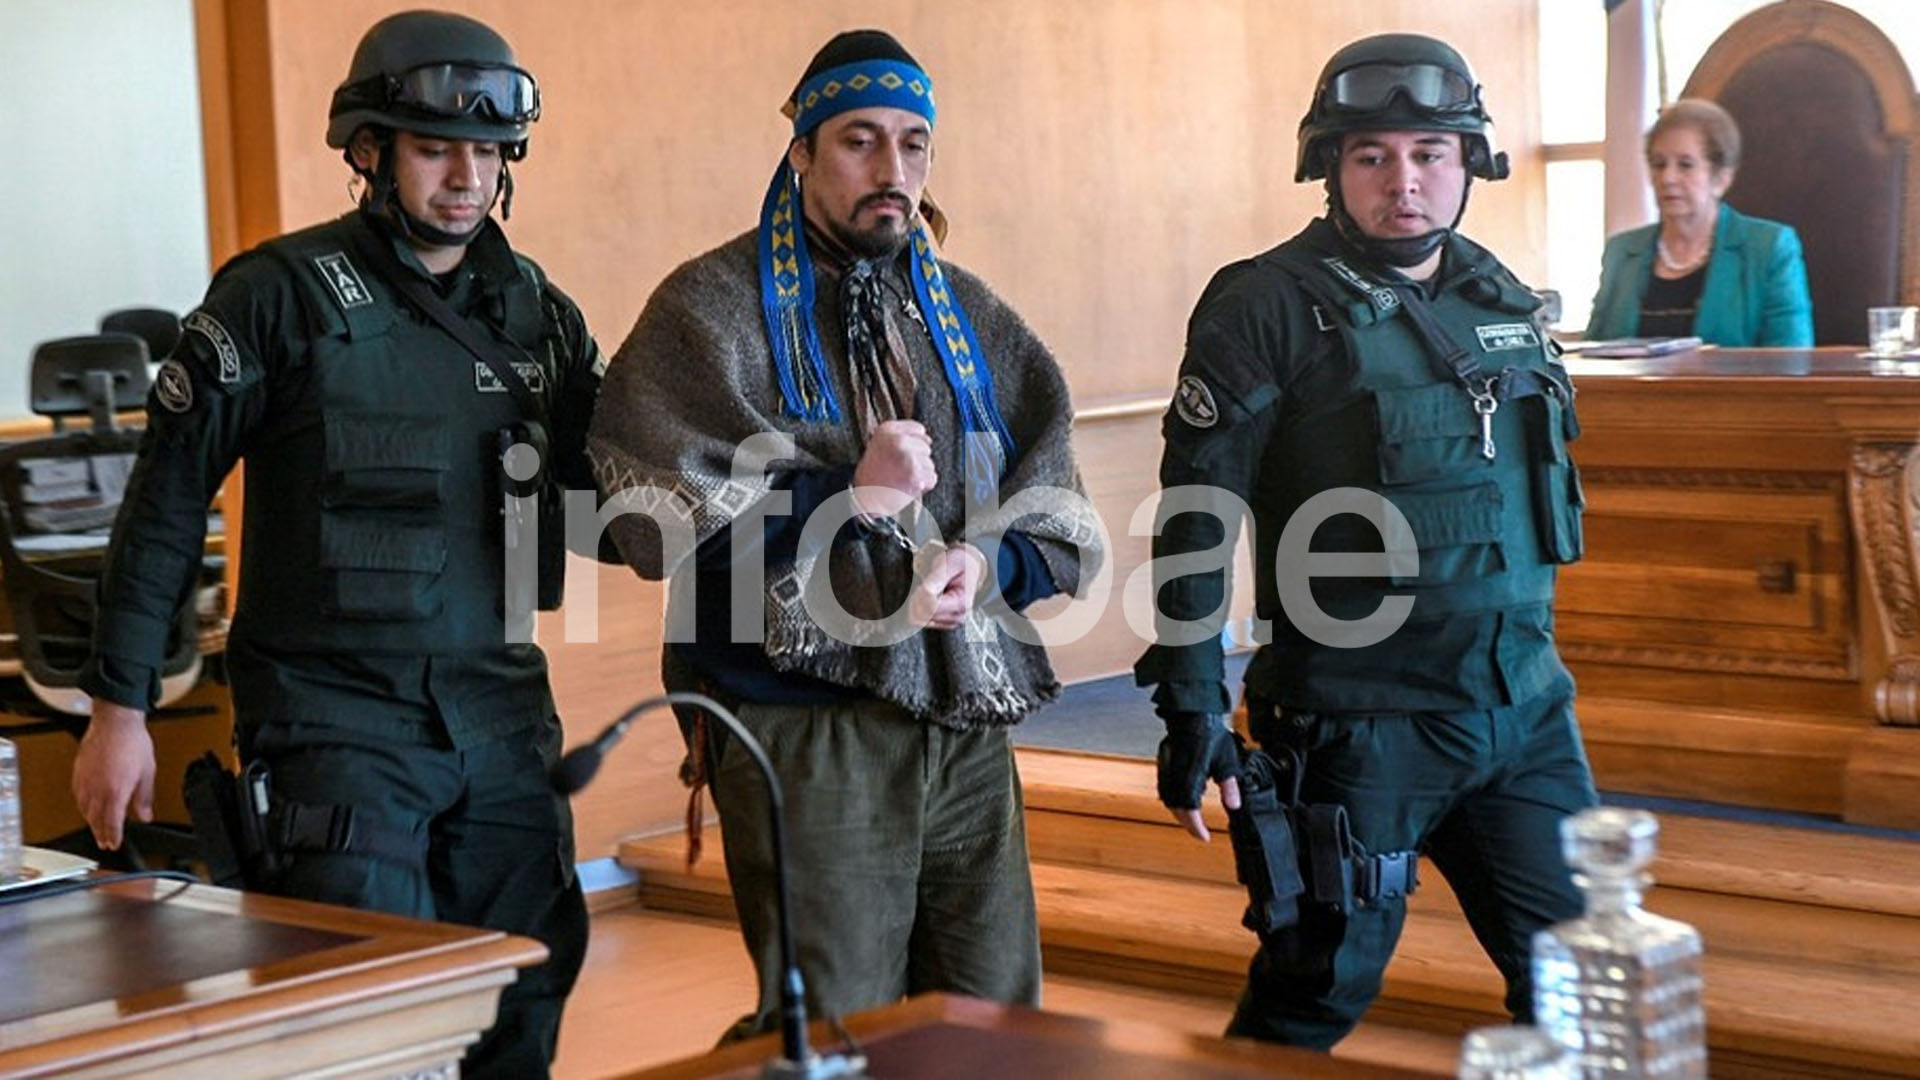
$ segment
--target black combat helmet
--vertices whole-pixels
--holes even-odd
[[[1462,134],[1469,171],[1476,177],[1498,181],[1509,175],[1507,156],[1493,147],[1491,119],[1482,103],[1482,90],[1463,57],[1446,43],[1423,35],[1395,33],[1366,37],[1342,48],[1329,59],[1319,76],[1311,106],[1299,124],[1296,183],[1324,178],[1343,134],[1361,131],[1442,131]]]
[[[344,149],[359,128],[371,124],[428,136],[501,144],[509,161],[525,156],[529,125],[539,118],[539,92],[534,76],[518,66],[509,44],[488,26],[465,16],[437,11],[408,11],[386,17],[368,30],[355,50],[347,77],[333,95],[326,141],[329,148]]]

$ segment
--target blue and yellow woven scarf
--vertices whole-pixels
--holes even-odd
[[[798,180],[783,155],[764,200],[759,229],[759,269],[763,312],[787,416],[810,421],[841,421],[841,414],[828,374],[814,319],[814,276],[805,236]],[[923,216],[915,214],[909,239],[912,281],[922,313],[933,317],[928,327],[956,399],[969,446],[989,446],[995,451],[995,482],[1014,451],[1013,439],[998,409],[991,378],[967,315],[949,290]],[[802,84],[789,106],[797,139],[834,115],[860,108],[891,107],[911,111],[934,123],[935,111],[931,81],[918,67],[889,60],[870,60],[828,69]]]

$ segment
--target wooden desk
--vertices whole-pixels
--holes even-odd
[[[935,993],[851,1017],[844,1023],[868,1058],[870,1075],[891,1080],[979,1080],[983,1078],[1099,1078],[1103,1080],[1250,1080],[1256,1078],[1295,1080],[1442,1080],[1452,1074],[1406,1071],[1332,1058],[1327,1055],[1248,1041],[1190,1035],[1150,1026],[1101,1021]],[[628,1075],[624,1080],[748,1080],[759,1077],[761,1065],[779,1053],[779,1035],[769,1035],[707,1054]],[[837,1038],[818,1023],[812,1035],[814,1047],[837,1046]]]
[[[324,1069],[332,1077],[452,1077],[465,1048],[493,1021],[498,995],[519,968],[545,958],[540,943],[506,934],[151,879],[0,907],[0,1077],[277,1078]]]
[[[1587,493],[1587,559],[1562,573],[1556,636],[1581,685],[1581,721],[1600,783],[1606,788],[1841,815],[1854,821],[1920,829],[1920,471],[1920,363],[1875,363],[1847,347],[1809,350],[1706,349],[1645,360],[1571,360],[1584,432],[1574,449]]]

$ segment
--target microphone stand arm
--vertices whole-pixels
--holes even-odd
[[[722,723],[752,757],[766,784],[770,808],[771,846],[777,902],[777,933],[782,976],[779,992],[782,1057],[766,1064],[761,1076],[767,1080],[827,1080],[865,1075],[865,1060],[863,1056],[817,1055],[809,1049],[804,985],[793,937],[790,915],[791,902],[785,848],[783,794],[771,764],[760,744],[730,711],[706,695],[687,692],[671,692],[639,702],[620,717],[596,743],[609,748],[639,716],[663,705],[686,705],[700,708]]]

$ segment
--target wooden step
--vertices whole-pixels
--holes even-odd
[[[1728,952],[1710,945],[1704,964],[1714,1077],[1718,1078],[1845,1077],[1920,1077],[1920,1027],[1908,1019],[1908,1002],[1920,999],[1920,974],[1807,959],[1792,963]],[[1233,885],[1037,861],[1033,871],[1047,971],[1229,999],[1238,992],[1255,941],[1237,924],[1245,896]],[[1469,1026],[1503,1022],[1501,981],[1456,913],[1441,904],[1413,908],[1369,1023],[1456,1035]],[[642,895],[650,906],[715,914],[731,912],[717,829],[708,828],[704,860],[690,872],[685,866],[683,839],[678,833],[633,839],[622,845],[621,862],[640,871]],[[1779,925],[1783,937],[1795,930],[1790,918]],[[1859,950],[1870,955],[1873,943],[1862,941]]]
[[[1138,1008],[1137,998],[1157,995],[1167,1004],[1161,1015],[1142,1014],[1138,1018],[1206,1034],[1220,1034],[1230,1016],[1250,948],[1217,956],[1218,970],[1197,973],[1180,961],[1152,966],[1112,962],[1108,952],[1097,947],[1083,953],[1051,939],[1074,940],[1068,905],[1051,899],[1071,895],[1078,887],[1070,882],[1051,892],[1040,880],[1052,871],[1036,866],[1036,900],[1044,912],[1042,931],[1045,954],[1047,1007],[1073,1013],[1119,998]],[[684,835],[681,831],[630,838],[620,848],[620,863],[640,871],[642,903],[656,910],[732,920],[734,914],[718,826],[709,826],[703,835],[704,855],[691,869],[686,865]],[[1394,1067],[1449,1072],[1458,1053],[1459,1025],[1419,1027],[1369,1022],[1360,1026],[1335,1052],[1342,1058]],[[1212,1003],[1211,1017],[1197,1016],[1200,1003]],[[1106,1007],[1098,1015],[1116,1016],[1114,1007]]]
[[[1583,692],[1578,708],[1583,740],[1596,775],[1610,789],[1658,796],[1703,799],[1748,806],[1837,815],[1847,807],[1844,785],[1850,751],[1860,738],[1860,727],[1829,715],[1720,709]]]
[[[1920,1046],[1895,1008],[1920,990],[1920,848],[1905,840],[1665,814],[1650,908],[1698,926],[1707,942],[1707,982],[1716,1076],[1920,1076]],[[1255,940],[1237,925],[1245,897],[1235,884],[1224,818],[1215,804],[1206,810],[1210,826],[1222,834],[1212,844],[1197,844],[1174,825],[1154,795],[1153,765],[1149,761],[1024,748],[1019,753],[1047,970],[1224,999],[1237,993]],[[1371,1023],[1455,1035],[1468,1026],[1501,1020],[1501,982],[1470,934],[1444,881],[1428,865]],[[623,862],[642,870],[642,893],[651,904],[732,917],[717,829],[710,828],[706,860],[688,873],[679,834],[632,842],[622,850]]]
[[[1105,1020],[1152,1024],[1156,1027],[1209,1036],[1220,1036],[1231,1014],[1231,1004],[1214,995],[1175,992],[1049,970],[1045,981],[1043,1004],[1049,1010]],[[1342,1059],[1440,1075],[1452,1075],[1461,1049],[1458,1036],[1365,1022],[1335,1048],[1334,1055]]]
[[[1670,854],[1668,866],[1679,880],[1706,877],[1718,888],[1702,889],[1664,881],[1649,892],[1645,903],[1653,911],[1700,927],[1708,947],[1716,951],[1791,962],[1811,959],[1853,966],[1868,972],[1901,972],[1920,976],[1920,919],[1904,914],[1719,891],[1733,875],[1708,875],[1696,866],[1676,862]],[[1174,825],[1088,817],[1029,809],[1029,849],[1036,865],[1074,865],[1145,877],[1195,881],[1232,886],[1234,878],[1230,849],[1223,836],[1199,845]],[[1458,905],[1447,884],[1430,862],[1422,861],[1420,888],[1409,902],[1414,912],[1432,910],[1458,918]],[[1825,891],[1829,898],[1852,899],[1843,881]],[[1799,878],[1819,878],[1813,869],[1800,869]],[[1792,895],[1789,889],[1767,889],[1776,896]],[[1822,895],[1821,888],[1802,892]]]
[[[1920,918],[1920,843],[1858,834],[1664,813],[1653,877],[1662,888],[1683,889]],[[1152,761],[1040,749],[1022,749],[1017,753],[1029,817],[1029,840],[1035,861],[1066,861],[1153,874],[1232,881],[1232,856],[1224,837],[1226,821],[1215,800],[1204,809],[1209,828],[1223,834],[1213,844],[1197,844],[1176,828],[1155,795]],[[1076,829],[1056,817],[1099,819],[1098,828]],[[1136,830],[1115,829],[1112,822],[1152,826]]]

